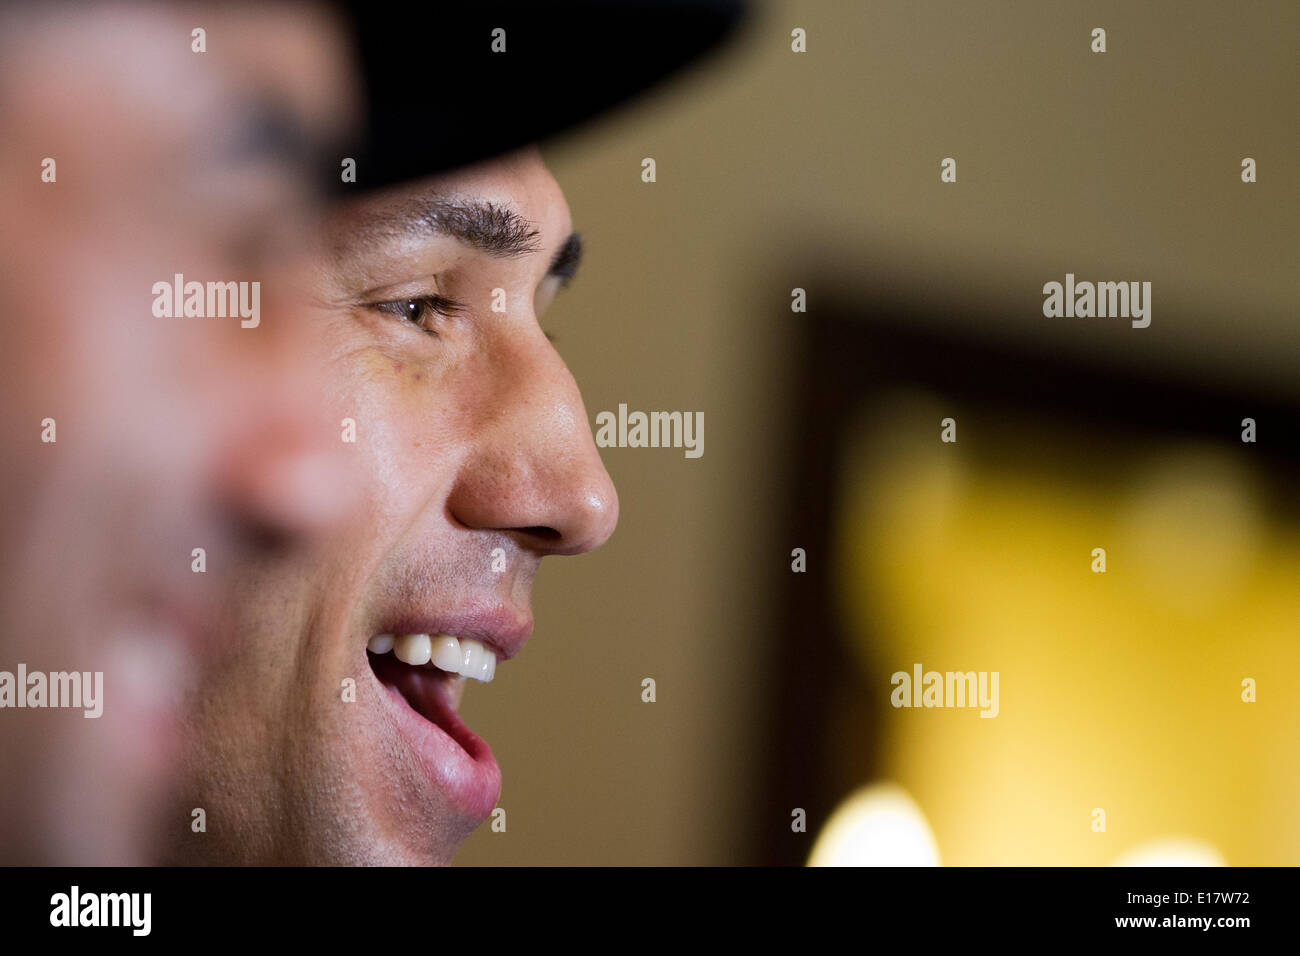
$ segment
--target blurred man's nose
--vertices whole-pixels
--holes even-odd
[[[312,534],[324,530],[344,518],[357,488],[352,480],[353,456],[346,454],[341,421],[329,399],[328,362],[321,348],[317,322],[322,321],[309,304],[302,267],[296,263],[267,273],[271,288],[263,299],[267,306],[256,327],[243,328],[234,323],[226,334],[236,340],[225,369],[216,373],[214,402],[224,409],[225,427],[216,451],[220,458],[214,471],[218,501],[239,526],[279,538]]]

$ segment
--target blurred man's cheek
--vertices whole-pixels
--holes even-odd
[[[344,441],[346,411],[330,398],[320,318],[314,310],[294,268],[284,266],[260,273],[263,293],[260,320],[256,327],[247,327],[235,318],[197,320],[224,323],[219,333],[212,332],[202,367],[195,369],[195,390],[202,394],[200,411],[210,436],[208,470],[211,497],[239,528],[286,540],[318,534],[342,518],[354,495],[351,477],[355,445]]]

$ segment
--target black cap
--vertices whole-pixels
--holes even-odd
[[[654,84],[724,40],[743,18],[745,0],[543,0],[504,2],[467,0],[390,7],[379,2],[347,4],[365,86],[366,130],[343,154],[357,160],[356,183],[343,186],[350,190],[378,188],[482,160],[543,139],[607,109]]]

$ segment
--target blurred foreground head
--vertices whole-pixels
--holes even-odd
[[[312,312],[302,280],[317,207],[307,170],[352,117],[354,92],[338,26],[306,5],[8,5],[0,9],[0,284],[0,383],[4,404],[0,527],[0,863],[119,864],[147,860],[154,842],[147,824],[174,780],[178,703],[197,649],[215,640],[213,609],[232,569],[255,554],[298,552],[339,514],[346,481],[329,449],[339,447],[337,425],[313,355]]]

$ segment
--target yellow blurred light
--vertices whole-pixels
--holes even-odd
[[[910,796],[901,788],[892,784],[874,784],[855,791],[834,812],[819,835],[808,862],[808,866],[939,866],[938,848],[925,817]]]
[[[1171,837],[1146,842],[1120,857],[1113,865],[1131,867],[1158,867],[1175,866],[1198,867],[1221,867],[1227,864],[1214,847],[1203,841],[1186,837]]]
[[[1293,796],[1300,788],[1300,695],[1243,696],[1245,686],[1285,686],[1300,664],[1295,622],[1300,619],[1300,526],[1278,503],[1264,466],[1226,450],[1178,441],[1096,441],[1073,450],[1040,424],[992,421],[946,407],[962,423],[961,442],[983,430],[983,444],[942,446],[934,405],[916,399],[923,421],[899,411],[897,421],[865,419],[861,438],[845,456],[835,533],[835,587],[846,639],[861,665],[861,679],[878,700],[880,750],[875,772],[906,787],[944,840],[943,861],[950,865],[1109,865],[1127,850],[1171,834],[1196,834],[1206,852],[1162,854],[1158,859],[1190,858],[1192,865],[1293,865],[1300,853],[1300,818]],[[979,720],[967,711],[889,707],[890,674],[920,661],[936,670],[1000,671],[1001,710],[996,720]],[[1111,831],[1093,828],[1097,808],[1123,826]],[[1107,551],[1106,573],[1094,573],[1093,548]]]

